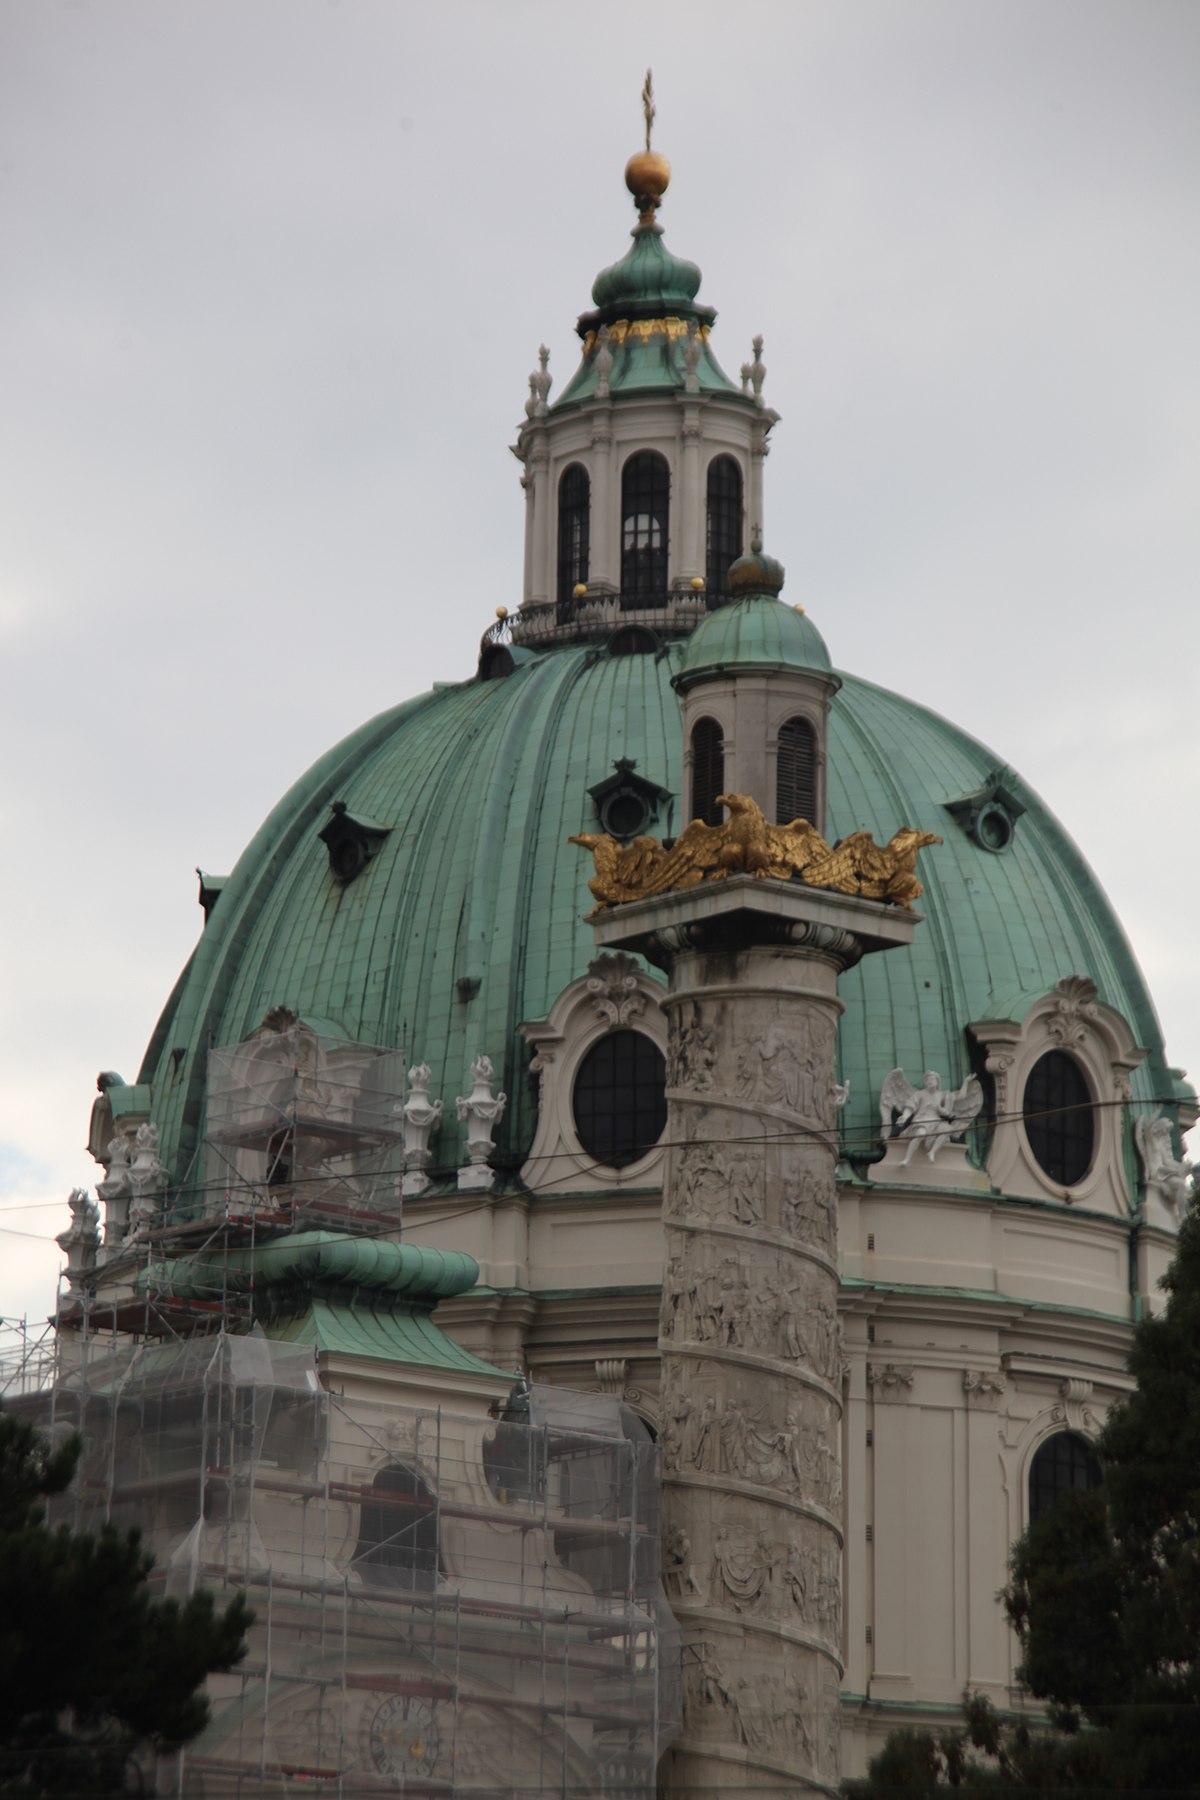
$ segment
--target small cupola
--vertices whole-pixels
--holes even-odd
[[[784,578],[783,566],[757,544],[729,567],[731,602],[710,614],[692,635],[673,683],[682,700],[685,774],[684,816],[716,824],[724,818],[716,797],[725,791],[751,795],[768,818],[782,824],[803,817],[824,834],[829,703],[838,686],[824,641],[801,607],[789,607],[779,598]]]
[[[623,625],[637,623],[664,637],[685,635],[729,596],[728,571],[761,527],[767,437],[778,416],[763,399],[762,339],[755,339],[740,385],[725,375],[712,350],[715,309],[699,301],[699,265],[668,250],[658,214],[671,177],[670,163],[650,145],[655,109],[649,75],[643,93],[646,145],[628,161],[624,178],[638,213],[629,249],[594,279],[591,308],[577,319],[581,360],[553,400],[550,351],[540,347],[514,452],[522,465],[526,507],[525,583],[521,610],[512,620],[512,642],[530,647],[583,639],[607,640]]]

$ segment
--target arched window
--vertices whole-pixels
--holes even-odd
[[[708,601],[710,608],[729,596],[728,573],[731,563],[742,554],[743,487],[741,469],[732,457],[723,454],[709,464],[707,483],[707,534],[706,581]]]
[[[353,1564],[366,1581],[416,1591],[432,1591],[441,1570],[436,1499],[420,1476],[404,1464],[394,1464],[379,1471],[369,1495],[361,1501],[359,1537]]]
[[[788,823],[798,817],[816,824],[817,800],[817,745],[816,734],[810,721],[802,717],[792,717],[782,726],[778,734],[776,768],[776,823]]]
[[[1024,1128],[1035,1159],[1051,1180],[1069,1187],[1082,1180],[1092,1165],[1095,1137],[1092,1096],[1080,1065],[1064,1051],[1052,1050],[1043,1055],[1035,1064],[1026,1081],[1022,1108]]]
[[[589,1156],[608,1167],[620,1168],[643,1157],[657,1142],[666,1124],[665,1060],[656,1043],[639,1031],[617,1030],[600,1039],[582,1060],[575,1081],[573,1095],[574,1122],[580,1143]]]
[[[666,598],[668,573],[670,471],[663,456],[645,450],[634,455],[625,463],[622,474],[622,546],[621,605],[628,607],[657,603]]]
[[[1061,1495],[1070,1489],[1085,1490],[1101,1485],[1102,1472],[1098,1461],[1085,1439],[1073,1432],[1058,1432],[1041,1444],[1031,1461],[1029,1477],[1029,1516],[1031,1521],[1054,1504]]]
[[[724,738],[721,726],[712,718],[704,717],[696,722],[691,735],[692,765],[692,789],[691,816],[711,825],[721,824],[724,811],[716,805],[717,796],[724,791]]]
[[[560,478],[558,490],[558,536],[557,599],[560,604],[571,600],[575,586],[588,581],[590,522],[590,481],[586,470],[578,463],[569,466]]]

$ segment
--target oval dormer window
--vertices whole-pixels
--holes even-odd
[[[611,1031],[594,1044],[580,1063],[573,1090],[574,1123],[581,1146],[596,1162],[612,1168],[621,1168],[642,1159],[658,1142],[666,1123],[665,1060],[659,1047],[644,1033],[631,1030]]]
[[[1095,1145],[1093,1098],[1082,1069],[1075,1059],[1059,1049],[1045,1053],[1035,1064],[1026,1081],[1022,1107],[1023,1123],[1029,1146],[1040,1168],[1055,1182],[1068,1188],[1082,1181],[1091,1167]]]

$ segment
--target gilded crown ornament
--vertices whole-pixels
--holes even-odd
[[[943,841],[935,834],[904,826],[884,845],[879,845],[866,830],[853,833],[836,845],[830,845],[808,821],[799,818],[781,826],[770,823],[750,795],[722,794],[716,800],[731,816],[717,827],[695,819],[669,849],[652,837],[638,836],[628,846],[607,835],[581,833],[567,840],[592,852],[596,871],[588,886],[597,904],[591,916],[613,906],[745,873],[774,880],[800,879],[805,885],[892,903],[910,911],[924,890],[914,871],[919,849]]]

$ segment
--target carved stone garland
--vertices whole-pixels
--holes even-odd
[[[684,1630],[684,1731],[669,1760],[668,1792],[685,1792],[700,1777],[726,1791],[808,1792],[837,1786],[840,1659],[840,1351],[837,1322],[834,1056],[837,1012],[835,965],[820,957],[756,946],[731,955],[684,954],[675,965],[669,997],[667,1247],[661,1318],[666,1579]]]

